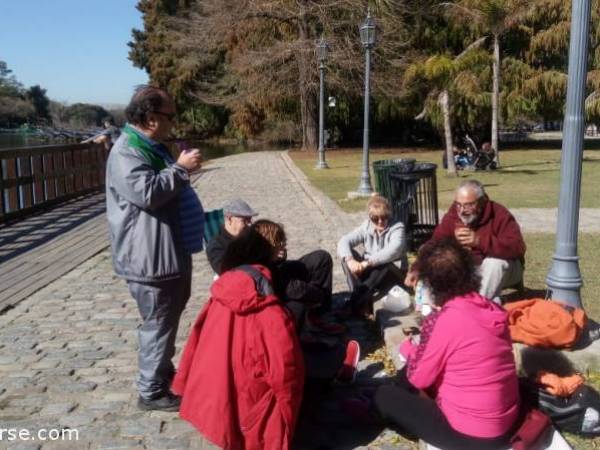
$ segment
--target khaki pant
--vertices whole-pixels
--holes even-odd
[[[523,266],[520,260],[506,260],[488,257],[486,257],[478,268],[481,279],[481,285],[479,293],[483,296],[490,299],[499,304],[501,304],[499,297],[502,289],[513,286],[522,281],[523,277]]]

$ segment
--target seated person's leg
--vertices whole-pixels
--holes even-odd
[[[412,392],[405,388],[392,385],[387,385],[379,388],[374,396],[374,407],[381,417],[399,428],[399,432],[406,433],[411,436],[420,438],[431,444],[443,448],[447,448],[443,445],[448,443],[448,436],[453,435],[452,430],[433,399],[420,396],[418,392]]]
[[[399,285],[404,287],[404,282],[406,275],[406,270],[401,269],[393,263],[388,263],[371,269],[366,274],[364,282],[371,290],[386,291],[390,289],[395,285]]]
[[[367,269],[358,276],[351,273],[345,261],[342,261],[342,267],[346,276],[348,285],[351,292],[350,300],[349,302],[353,309],[360,310],[370,299],[374,291],[382,286],[382,283],[386,281],[390,273],[390,267],[391,263]],[[360,262],[364,260],[363,256],[354,250],[352,250],[353,258]]]
[[[296,328],[298,332],[301,330],[304,325],[304,321],[306,309],[305,305],[299,302],[294,301],[286,302],[284,306],[290,311],[293,317]]]
[[[367,269],[365,272],[364,277],[362,281],[368,288],[371,294],[376,290],[380,289],[390,274],[390,267],[391,263]]]
[[[508,263],[509,265],[502,283],[502,288],[512,287],[522,282],[523,281],[524,269],[522,262],[517,259],[515,260],[509,260]]]
[[[352,274],[348,266],[346,261],[342,260],[342,268],[346,277],[346,279],[350,292],[354,292],[361,283],[359,278]],[[357,250],[352,249],[352,256],[355,260],[360,262],[363,261],[363,256],[356,251]]]
[[[308,283],[313,286],[320,288],[324,295],[318,311],[325,312],[331,309],[332,283],[332,277],[333,261],[331,255],[327,252],[323,250],[317,250],[303,256],[298,260],[305,266],[308,276]]]
[[[374,396],[374,405],[379,414],[385,419],[398,427],[400,432],[404,432],[422,439],[426,442],[439,448],[450,450],[495,449],[506,448],[507,438],[482,439],[468,436],[458,432],[452,428],[434,400],[404,388],[392,385],[387,385],[379,388]]]
[[[481,285],[479,293],[483,296],[492,300],[498,303],[500,293],[505,285],[506,277],[509,271],[510,266],[509,261],[495,258],[488,257],[484,259],[479,269],[479,271],[481,278]]]
[[[303,306],[303,312],[308,313],[307,319],[311,325],[328,334],[341,334],[346,330],[342,325],[326,322],[320,319],[321,314],[331,307],[332,260],[329,254],[324,251],[316,251],[298,260],[285,261],[277,265],[276,272],[274,277],[275,291],[282,301],[291,309],[288,304],[295,303]],[[297,306],[293,311],[299,331],[304,323],[299,317],[299,311]]]
[[[290,260],[277,264],[274,276],[274,287],[277,294],[283,302],[295,301],[309,305],[317,306],[326,301],[326,296],[323,290],[319,287],[310,283],[310,274],[305,264],[300,261],[294,260]]]

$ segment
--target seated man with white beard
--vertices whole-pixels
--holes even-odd
[[[481,183],[475,180],[469,180],[461,183],[456,191],[455,200],[434,231],[432,239],[440,239],[453,236],[465,247],[469,249],[475,262],[479,267],[481,282],[480,294],[499,303],[499,296],[503,288],[515,285],[521,281],[523,276],[524,258],[526,247],[519,226],[514,217],[505,207],[489,199]],[[406,284],[414,286],[418,277],[417,273],[412,271],[407,275]]]

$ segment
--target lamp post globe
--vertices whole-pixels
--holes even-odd
[[[360,36],[362,45],[366,48],[371,48],[375,45],[376,39],[376,29],[374,20],[371,15],[370,10],[368,10],[367,16],[364,23],[360,26]]]
[[[325,64],[327,57],[329,45],[322,36],[316,46],[316,53],[319,66],[320,89],[319,100],[319,144],[318,151],[319,159],[316,168],[319,169],[324,169],[328,168],[325,158],[324,131],[324,111],[325,109],[324,104],[325,100],[324,85],[324,76]]]
[[[365,79],[364,102],[364,119],[363,142],[363,150],[362,169],[359,187],[357,193],[363,196],[371,195],[373,191],[371,183],[369,168],[369,122],[370,100],[370,53],[376,41],[376,29],[374,20],[371,15],[370,10],[368,10],[367,16],[365,21],[360,28],[360,36],[361,42],[365,50]]]

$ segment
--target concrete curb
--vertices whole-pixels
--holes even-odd
[[[329,218],[338,228],[345,229],[348,227],[348,221],[347,214],[342,210],[340,206],[312,185],[306,176],[295,164],[292,160],[287,151],[279,153],[283,161],[292,176],[309,198],[317,207],[321,211],[325,217]]]
[[[560,374],[564,374],[576,372],[581,373],[585,376],[589,371],[600,372],[600,340],[596,340],[584,348],[571,351],[531,347],[520,343],[513,343],[513,351],[519,375],[535,378],[538,371],[542,370]],[[392,313],[383,309],[381,300],[374,303],[375,316],[383,337],[388,355],[391,357],[397,370],[403,369],[405,362],[399,357],[398,348],[405,337],[402,329],[406,327],[417,326],[417,314],[411,314],[402,315]]]
[[[585,376],[589,371],[600,372],[600,340],[596,340],[585,348],[569,351],[531,347],[520,343],[513,343],[513,351],[519,372],[526,376],[533,377],[541,370],[557,373],[570,373],[574,371],[581,373]]]

